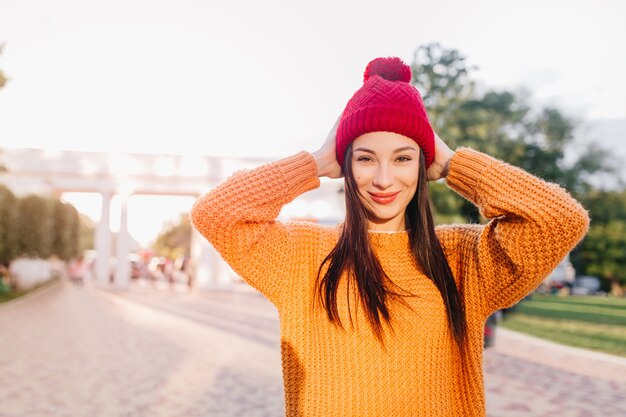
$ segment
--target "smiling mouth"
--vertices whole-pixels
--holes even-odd
[[[389,204],[393,202],[399,193],[400,192],[398,192],[394,193],[380,194],[369,193],[373,201],[379,204]]]

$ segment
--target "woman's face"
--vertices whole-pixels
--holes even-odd
[[[405,230],[405,210],[417,190],[419,167],[419,147],[413,140],[402,135],[390,132],[370,132],[359,137],[352,143],[352,171],[361,199],[370,213],[368,220],[370,230],[387,231],[398,231]]]

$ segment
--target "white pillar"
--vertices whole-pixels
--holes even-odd
[[[110,274],[111,241],[110,218],[110,205],[112,196],[112,192],[106,191],[101,193],[102,200],[100,220],[95,231],[95,249],[97,253],[95,273],[98,285],[103,286],[108,286]]]
[[[128,229],[128,214],[127,209],[129,194],[124,192],[118,194],[120,201],[121,208],[120,217],[120,226],[116,242],[116,258],[115,281],[115,287],[118,288],[123,289],[128,287],[130,278],[130,261],[128,256],[129,254],[130,245]]]

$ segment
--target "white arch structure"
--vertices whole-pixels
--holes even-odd
[[[120,228],[116,242],[115,287],[126,288],[130,280],[130,262],[128,258],[130,241],[127,225],[127,204],[129,196],[138,194],[181,195],[200,196],[237,170],[253,168],[270,160],[257,158],[230,158],[207,156],[157,155],[139,154],[117,154],[69,151],[53,151],[19,148],[5,148],[0,150],[0,165],[5,168],[0,175],[0,182],[8,187],[18,196],[28,194],[59,195],[65,192],[82,192],[99,193],[102,197],[101,215],[95,231],[94,247],[97,253],[96,266],[96,282],[102,286],[109,286],[110,260],[112,256],[110,223],[111,215],[111,200],[115,194],[121,199]],[[342,181],[323,181],[320,188],[304,194],[285,207],[286,217],[296,216],[312,218],[324,223],[335,223],[343,219],[345,211],[341,191]],[[194,267],[196,285],[200,288],[211,288],[228,286],[232,282],[230,269],[205,239],[194,230],[192,238],[191,263]]]

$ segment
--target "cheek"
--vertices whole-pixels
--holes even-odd
[[[416,192],[417,192],[416,187],[415,187],[411,189],[411,191],[407,197],[407,203],[415,196]]]
[[[409,188],[417,188],[418,180],[418,175],[420,175],[415,172],[416,171],[410,170],[406,172],[399,178],[402,183]]]
[[[359,186],[363,186],[367,181],[368,177],[367,172],[363,172],[363,170],[359,169],[355,169],[353,166],[353,176],[357,185]]]

